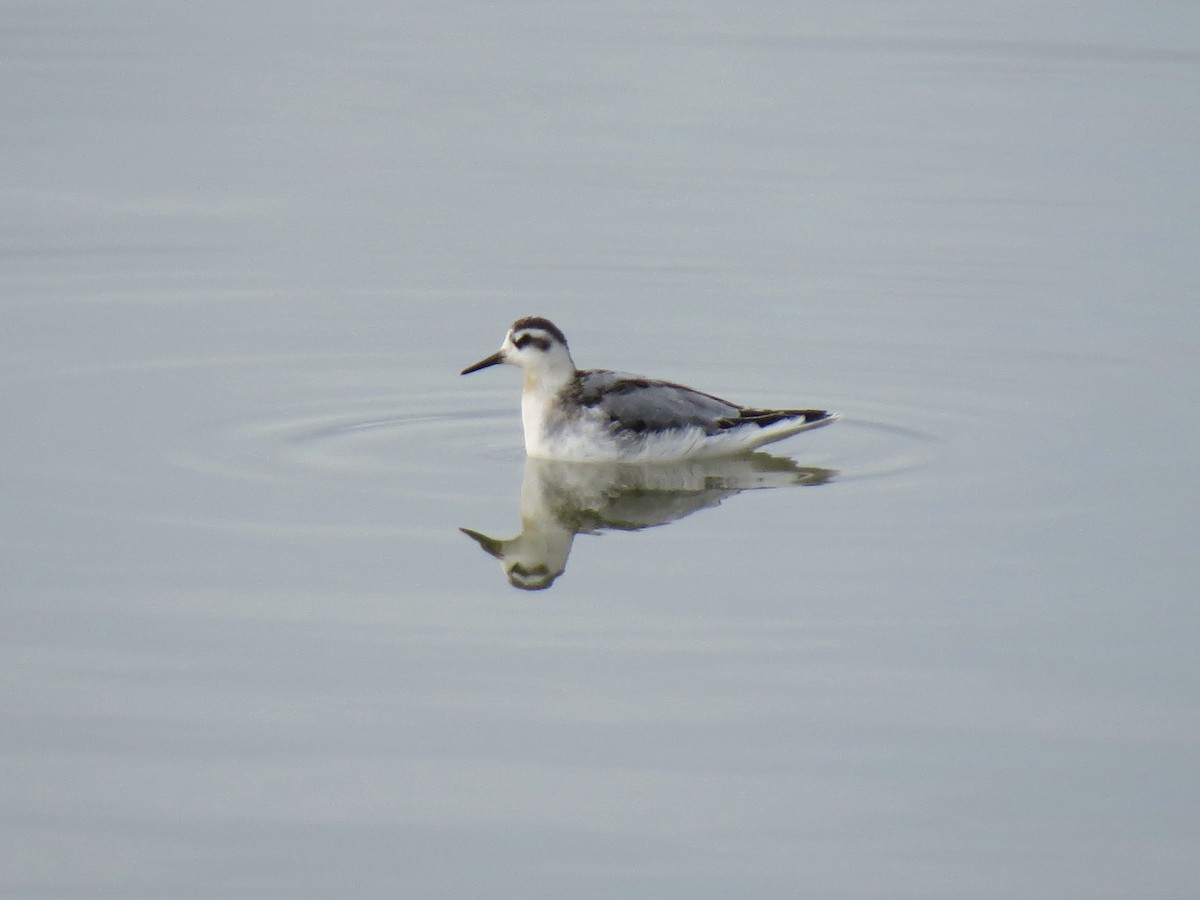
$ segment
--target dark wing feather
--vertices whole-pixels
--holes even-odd
[[[796,409],[782,410],[747,408],[740,408],[738,416],[723,420],[720,424],[721,428],[731,428],[741,425],[753,423],[762,428],[784,420],[799,419],[806,423],[829,418],[830,414],[826,411],[813,409],[805,410]]]

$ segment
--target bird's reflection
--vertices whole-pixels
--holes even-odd
[[[524,590],[548,589],[564,571],[576,534],[598,534],[608,530],[633,531],[673,522],[697,511],[719,505],[724,499],[749,489],[823,484],[836,474],[833,470],[801,466],[791,459],[760,452],[735,457],[642,465],[569,462],[526,458],[520,495],[521,534],[509,539],[497,539],[469,529],[460,529],[500,563],[511,585]]]

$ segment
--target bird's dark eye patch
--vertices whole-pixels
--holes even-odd
[[[547,339],[525,332],[514,339],[514,344],[518,349],[522,349],[528,345],[532,344],[537,349],[544,351],[549,349],[550,343]]]

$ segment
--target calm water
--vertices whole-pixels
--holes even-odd
[[[1193,3],[995,4],[413,4],[351,3],[12,3],[0,10],[0,192],[5,577],[0,602],[0,894],[20,898],[335,897],[570,898],[1181,898],[1200,881],[1196,409],[1200,408],[1200,8]],[[456,372],[495,349],[514,317],[548,315],[568,332],[578,362],[673,378],[750,404],[827,406],[846,419],[745,460],[635,472],[524,463],[515,371]]]

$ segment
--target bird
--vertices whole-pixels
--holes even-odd
[[[563,331],[545,317],[531,316],[518,319],[510,327],[499,350],[462,370],[462,376],[503,363],[518,366],[524,373],[521,407],[526,455],[530,457],[561,460],[639,463],[734,455],[837,421],[840,414],[818,409],[772,409],[743,406],[680,384],[604,369],[577,370]]]

